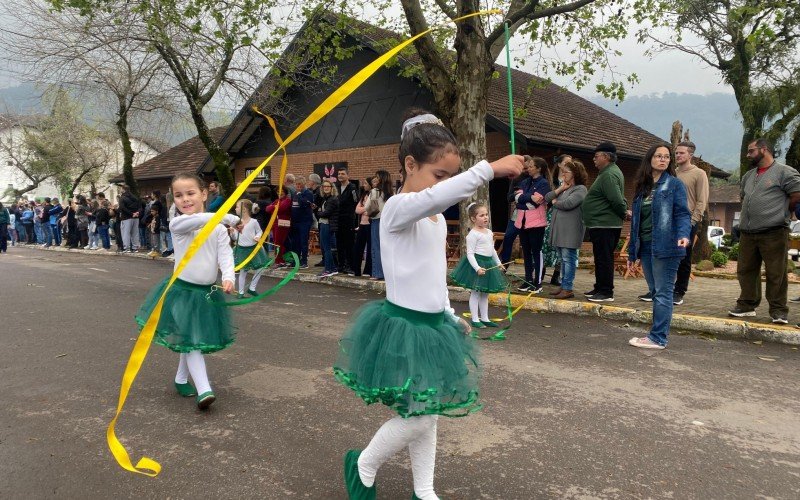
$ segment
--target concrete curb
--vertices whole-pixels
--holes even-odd
[[[782,326],[711,317],[682,314],[673,314],[672,329],[716,335],[721,337],[748,340],[754,340],[800,346],[800,329],[790,326]],[[534,296],[526,299],[526,295],[511,294],[512,308],[521,307],[527,311],[569,314],[580,316],[590,316],[608,319],[649,325],[652,321],[652,311],[591,303],[582,301],[558,300]],[[298,273],[293,279],[302,282],[310,282],[356,289],[365,289],[385,293],[385,282],[376,281],[344,275],[322,278],[310,273]],[[144,253],[127,253],[101,252],[79,249],[68,250],[64,247],[49,247],[48,251],[127,257],[168,261],[161,257],[150,258]],[[469,291],[460,287],[448,286],[451,301],[465,302],[469,300]],[[507,294],[490,294],[490,303],[496,306],[505,307]],[[264,275],[276,278],[286,277],[287,270],[271,270],[265,271]],[[38,250],[45,250],[40,247],[26,246]]]

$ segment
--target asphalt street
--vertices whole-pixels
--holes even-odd
[[[377,428],[392,415],[384,406],[366,406],[331,377],[338,337],[354,311],[376,293],[310,283],[291,283],[272,298],[235,310],[239,335],[233,347],[207,357],[210,378],[219,399],[207,412],[198,411],[192,399],[179,398],[172,386],[178,355],[157,345],[151,349],[116,429],[135,461],[144,454],[162,463],[163,471],[156,479],[133,474],[118,468],[106,445],[105,432],[117,401],[120,378],[138,332],[132,317],[149,289],[172,270],[169,263],[113,256],[47,252],[26,248],[11,248],[0,256],[0,332],[4,347],[0,353],[0,498],[288,498],[343,499],[342,456],[348,448],[364,448]],[[627,345],[628,338],[645,333],[641,328],[593,318],[520,312],[506,342],[483,343],[482,411],[466,418],[440,419],[435,489],[443,499],[628,498],[710,499],[800,498],[800,351],[790,346],[723,340],[673,332],[668,350],[643,352]],[[400,453],[377,473],[378,499],[409,499],[413,490],[408,453]],[[265,278],[260,289],[276,282]]]

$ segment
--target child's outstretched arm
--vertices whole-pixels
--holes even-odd
[[[479,187],[496,177],[515,177],[522,171],[523,157],[516,155],[510,155],[489,164],[486,160],[480,162],[468,170],[422,191],[414,193],[410,193],[398,198],[396,202],[390,203],[394,198],[390,198],[389,202],[392,207],[381,215],[381,224],[388,226],[389,231],[393,232],[402,230],[422,219],[439,213],[458,202],[467,198]]]

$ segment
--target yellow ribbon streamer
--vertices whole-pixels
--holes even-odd
[[[327,98],[283,141],[279,143],[278,149],[267,157],[232,193],[192,241],[186,253],[176,267],[155,307],[140,333],[127,363],[122,379],[116,412],[109,424],[106,434],[108,446],[120,466],[129,471],[153,477],[157,476],[162,466],[154,460],[145,456],[140,459],[134,467],[127,451],[115,434],[115,426],[123,408],[131,387],[141,367],[148,352],[157,327],[165,298],[169,290],[188,263],[249,186],[276,154],[324,117],[357,89],[376,72],[410,44],[438,28],[438,25],[404,41],[379,57],[345,82]],[[484,10],[454,19],[455,23],[471,17],[501,12],[497,10]],[[279,193],[282,192],[285,165],[283,165],[279,182]],[[276,219],[277,206],[270,223]]]
[[[264,245],[277,218],[279,199],[282,192],[284,176],[288,167],[288,157],[286,149],[283,146],[283,140],[278,131],[276,123],[271,117],[264,114],[254,105],[252,111],[262,116],[267,120],[273,131],[275,139],[282,153],[281,167],[279,176],[278,197],[275,207],[267,225],[253,250],[240,264],[235,267],[235,271],[239,271],[249,263],[256,255]],[[281,248],[276,246],[276,252],[280,252]]]

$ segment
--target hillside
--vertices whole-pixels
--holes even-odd
[[[735,169],[738,164],[739,149],[742,131],[736,102],[732,94],[718,93],[707,95],[665,93],[661,95],[641,96],[628,97],[623,103],[615,103],[600,97],[590,98],[591,101],[659,136],[668,139],[673,121],[680,120],[685,129],[689,129],[691,139],[698,147],[697,154],[721,169],[730,171]]]

